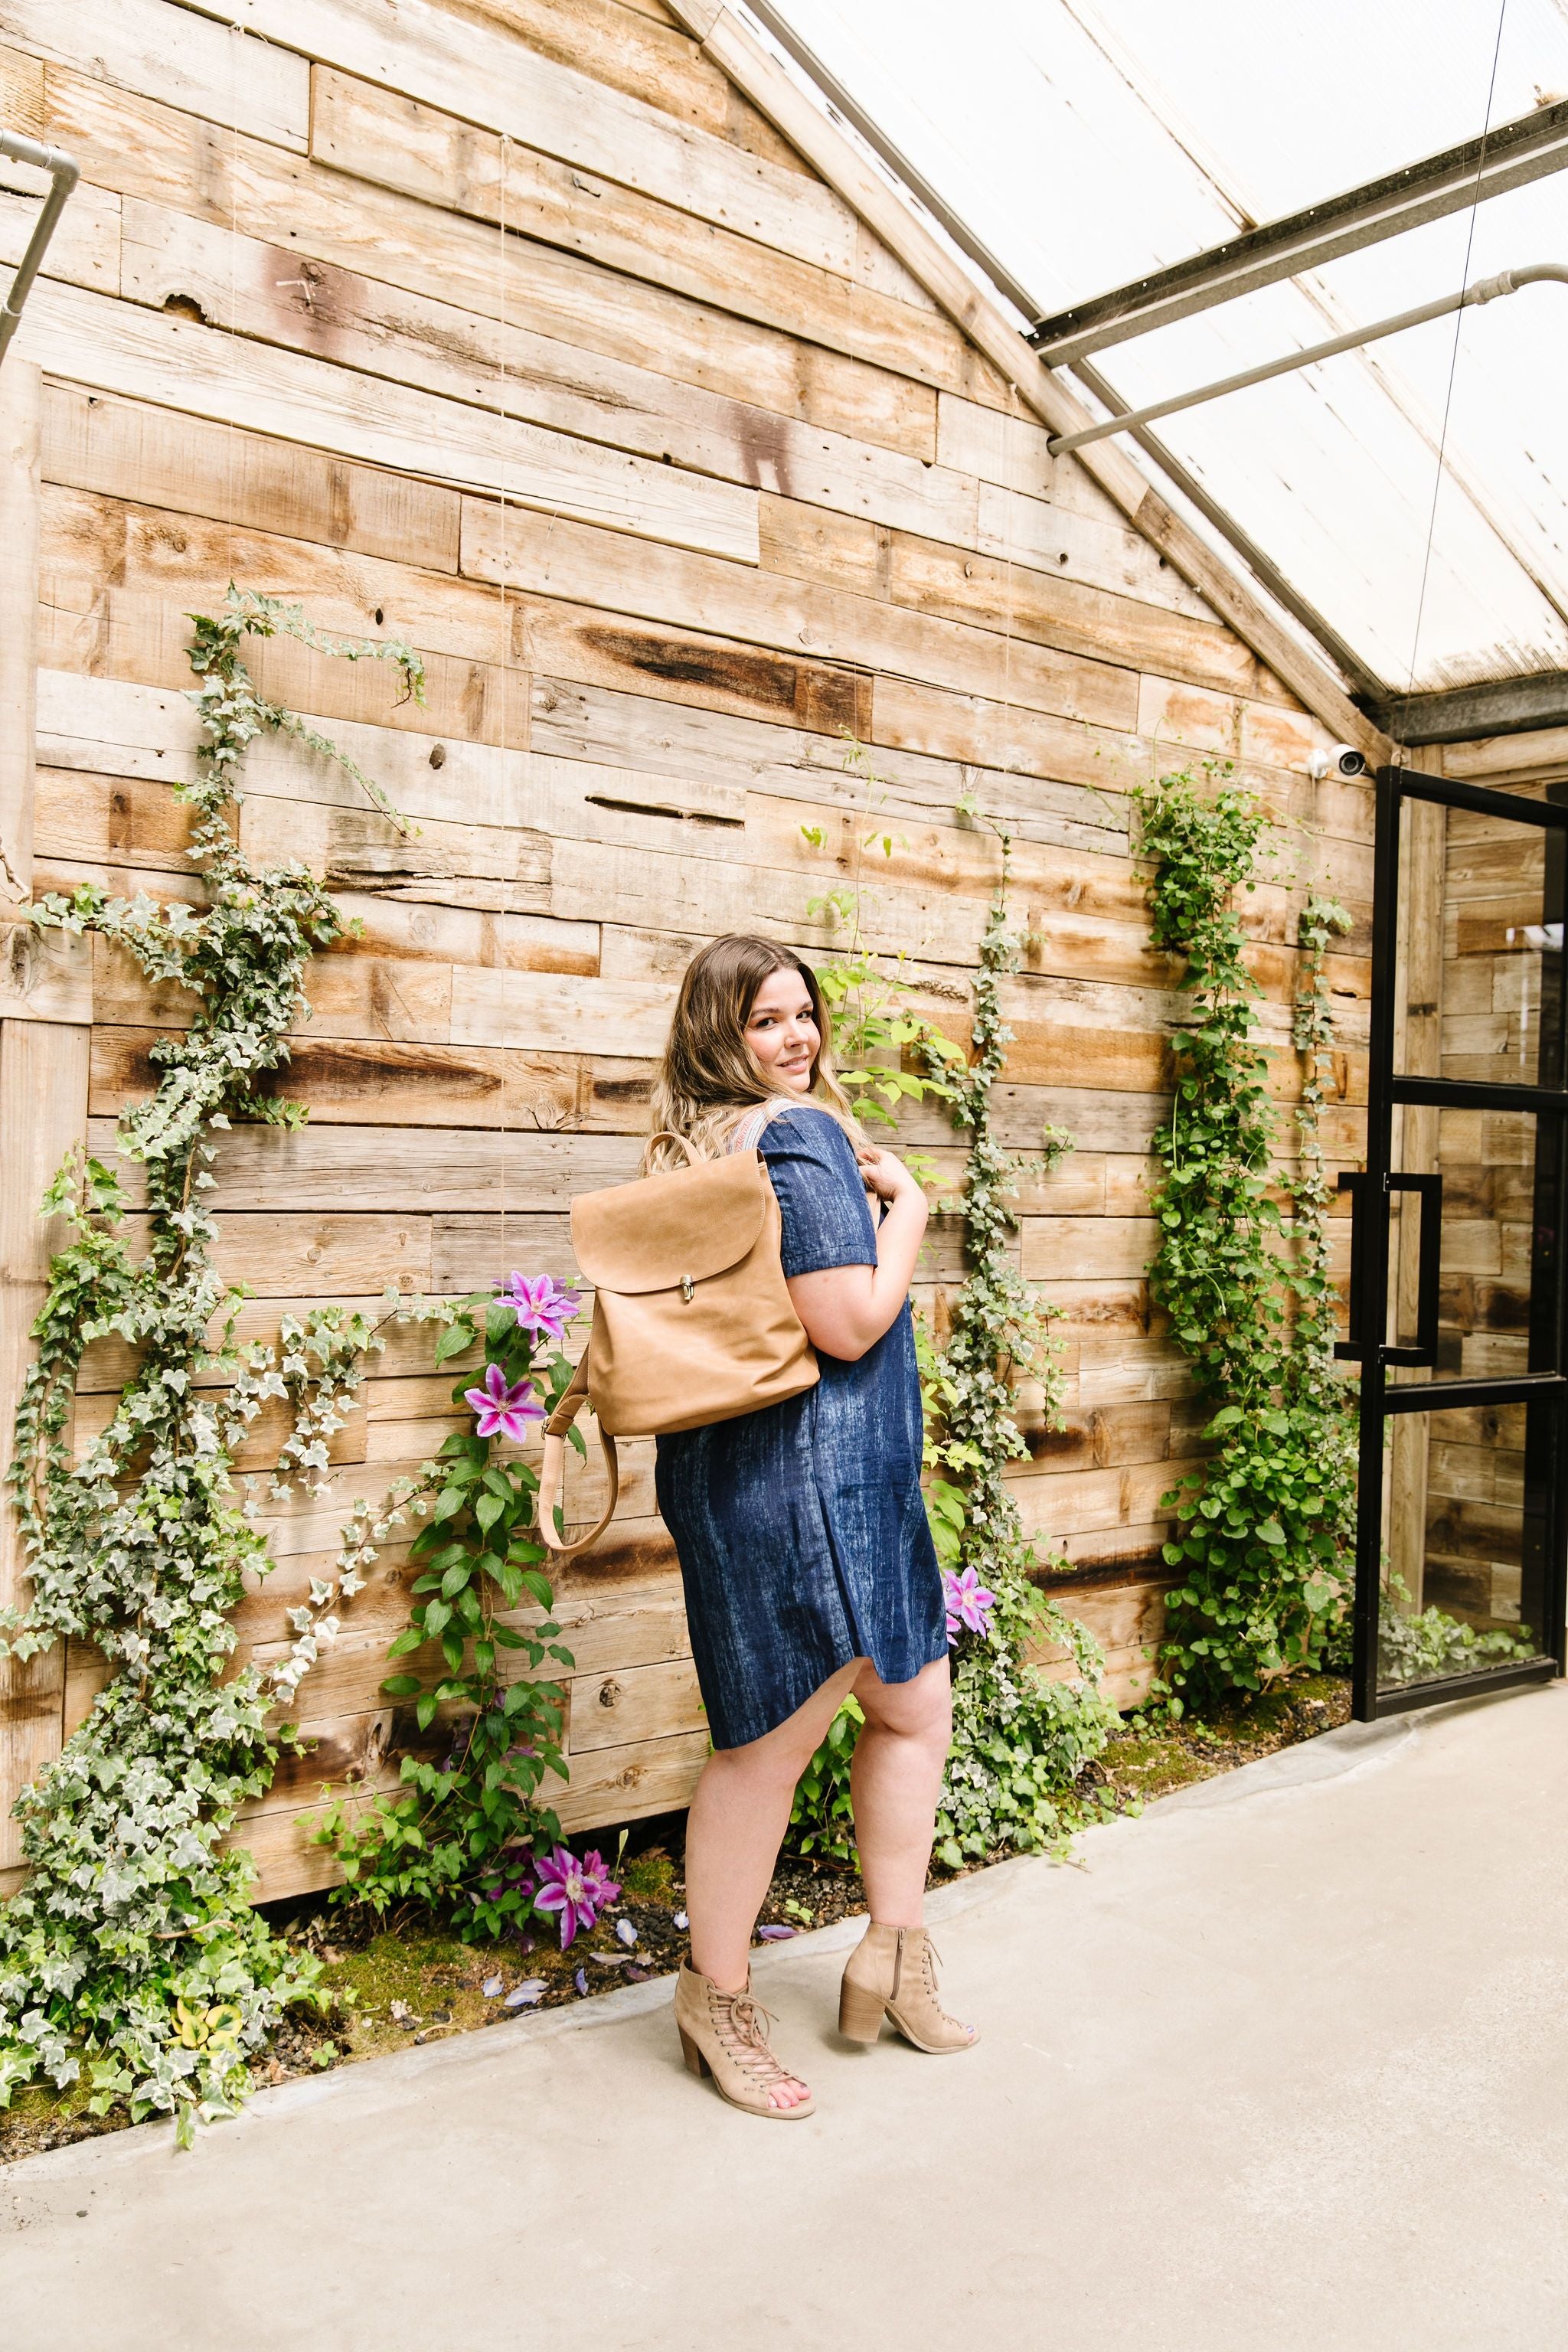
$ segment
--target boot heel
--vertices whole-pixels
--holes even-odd
[[[697,2043],[683,2026],[678,2029],[685,2063],[688,2070],[700,2078],[709,2075],[711,2070]]]
[[[839,2033],[849,2041],[868,2044],[876,2042],[880,2033],[885,2006],[882,1997],[873,1990],[868,1990],[846,1979],[841,1985],[838,2024]]]

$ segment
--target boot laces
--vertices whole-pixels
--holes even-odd
[[[936,1969],[941,1963],[941,1956],[929,1934],[922,1933],[922,1974],[926,1990],[934,2006],[946,2023],[956,2027],[960,2023],[948,2013],[941,2000]]]
[[[750,1992],[731,1996],[720,1994],[715,2002],[717,2029],[725,2048],[748,2072],[768,2085],[795,2080],[781,2063],[771,2049],[769,2036],[773,2015]]]

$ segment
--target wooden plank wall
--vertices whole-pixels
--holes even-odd
[[[960,1037],[997,851],[954,813],[964,792],[1012,823],[1026,967],[1006,991],[1015,1039],[996,1109],[1009,1141],[1027,1151],[1047,1120],[1072,1129],[1077,1151],[1023,1196],[1022,1265],[1059,1305],[1069,1408],[1018,1480],[1026,1523],[1071,1566],[1068,1598],[1105,1639],[1117,1691],[1141,1688],[1159,1620],[1160,1498],[1194,1454],[1195,1420],[1180,1355],[1149,1312],[1149,1140],[1163,1107],[1173,969],[1152,950],[1129,841],[1129,788],[1194,759],[1229,762],[1286,826],[1247,914],[1279,1099],[1295,1094],[1293,907],[1315,875],[1352,905],[1358,927],[1331,966],[1342,1029],[1324,1139],[1336,1164],[1359,1152],[1371,834],[1364,790],[1306,779],[1316,723],[1073,461],[1056,463],[998,371],[653,0],[100,0],[91,11],[0,0],[0,113],[80,158],[85,177],[26,315],[24,349],[43,369],[37,878],[197,898],[174,782],[192,761],[184,614],[216,604],[230,580],[304,602],[326,627],[407,636],[427,663],[427,707],[396,704],[388,677],[275,643],[258,655],[261,681],[349,747],[421,828],[404,842],[331,772],[296,753],[255,756],[242,824],[250,851],[310,856],[364,929],[314,968],[291,1080],[312,1111],[304,1133],[236,1132],[219,1153],[222,1267],[256,1291],[245,1328],[266,1333],[290,1301],[469,1286],[518,1267],[569,1272],[568,1197],[635,1171],[649,1070],[681,968],[706,937],[756,927],[823,958],[839,942],[808,902],[858,878],[868,944],[906,953],[924,1003]],[[672,1558],[652,1504],[650,1448],[633,1445],[615,1538],[565,1576],[561,1597],[574,1653],[566,1822],[584,1826],[683,1802],[706,1749]],[[322,1778],[384,1779],[398,1730],[378,1696],[385,1642],[405,1610],[404,1559],[393,1549],[300,1700],[319,1746],[245,1825],[271,1895],[322,1879],[306,1832]],[[338,1497],[275,1517],[276,1572],[242,1612],[247,1654],[279,1647],[285,1611],[333,1553],[342,1504],[418,1462],[454,1423],[417,1337],[398,1338],[338,1443]],[[147,1046],[188,1009],[100,944],[52,979],[47,1017],[90,1029],[93,1140],[148,1084]],[[920,1297],[938,1318],[960,1257],[950,1225],[934,1227]],[[0,199],[0,258],[16,259],[31,208],[22,173]],[[107,1349],[83,1378],[82,1427],[102,1420],[119,1370]],[[951,1130],[929,1114],[908,1127],[958,1172]],[[871,746],[877,786],[845,768],[846,730]],[[91,1699],[91,1662],[71,1661],[67,1723]],[[892,854],[863,853],[873,813]]]

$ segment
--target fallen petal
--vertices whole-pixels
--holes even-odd
[[[637,1930],[630,1920],[623,1918],[616,1922],[616,1932],[618,1940],[629,1948],[636,1945],[637,1938]]]
[[[500,1996],[503,1990],[503,1979],[498,1976],[486,1979],[481,1989],[486,1999],[494,1999]]]
[[[688,1929],[689,1923],[688,1914],[683,1910],[674,1915],[672,1925],[677,1931],[683,1932]]]
[[[538,2002],[546,1988],[544,1979],[533,1979],[521,1983],[506,1995],[505,2004],[510,2010]]]
[[[792,1926],[770,1924],[758,1927],[756,1933],[759,1940],[771,1941],[792,1938],[798,1931]]]
[[[580,1968],[575,1974],[574,1980],[576,1990],[580,1996],[586,1995],[588,1989],[588,1980],[585,1969]]]

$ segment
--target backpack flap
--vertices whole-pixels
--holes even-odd
[[[753,1249],[763,1231],[772,1196],[757,1154],[752,1151],[580,1196],[571,1207],[571,1232],[577,1266],[595,1289],[637,1295],[678,1287],[683,1279],[703,1281],[738,1264]]]
[[[572,1209],[572,1234],[578,1267],[595,1288],[595,1317],[588,1358],[589,1398],[603,1430],[616,1435],[672,1433],[752,1412],[812,1386],[818,1376],[816,1360],[790,1298],[780,1262],[780,1215],[771,1183],[757,1152],[746,1151],[578,1198]]]

